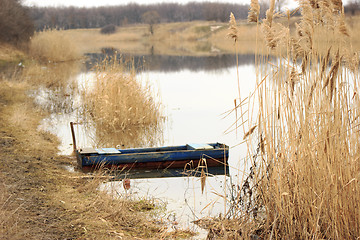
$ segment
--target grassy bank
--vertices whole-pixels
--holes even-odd
[[[82,55],[79,51],[79,45],[74,38],[70,35],[64,34],[64,32],[55,30],[43,30],[45,31],[35,33],[30,42],[29,47],[29,53],[31,57],[44,62],[63,62],[72,61],[80,59]]]
[[[148,25],[133,25],[117,28],[116,33],[108,35],[101,34],[99,29],[85,29],[67,30],[63,32],[70,35],[80,43],[82,53],[93,52],[100,52],[102,48],[112,48],[120,50],[122,53],[143,54],[185,55],[190,55],[195,56],[199,55],[206,56],[222,53],[232,53],[231,40],[226,37],[228,27],[226,23],[210,22],[202,22],[197,22],[173,23],[159,24],[154,27],[154,35],[149,34]],[[255,38],[254,26],[244,26],[244,42],[238,47],[242,53],[249,53],[249,49],[255,46],[252,36]]]
[[[152,54],[205,56],[224,53],[234,53],[234,44],[228,36],[228,26],[226,23],[212,22],[199,22],[169,23],[159,24],[154,27],[154,34],[151,36],[147,25],[134,25],[119,27],[114,34],[106,35],[100,33],[100,29],[80,29],[63,31],[65,35],[69,35],[78,42],[82,53],[95,52],[100,52],[102,48],[112,48],[117,49],[122,53],[145,54]],[[266,54],[265,41],[262,34],[256,31],[257,25],[255,24],[242,21],[238,23],[238,33],[237,50],[239,54],[252,54],[256,51]],[[346,22],[349,27],[349,31],[351,35],[351,40],[355,50],[360,50],[360,42],[357,37],[359,34],[359,16],[346,17]],[[296,31],[295,23],[299,22],[300,18],[296,17],[287,22],[286,18],[275,18],[279,21],[290,27],[290,31]]]

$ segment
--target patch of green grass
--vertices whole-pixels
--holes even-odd
[[[209,33],[210,31],[210,26],[196,26],[194,29],[195,32],[198,33]]]

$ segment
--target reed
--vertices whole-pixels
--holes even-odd
[[[260,6],[257,0],[252,0],[250,6],[248,18],[248,22],[253,22],[257,23],[259,21],[260,7]]]
[[[253,173],[256,196],[252,208],[249,212],[255,220],[261,222],[262,236],[278,238],[300,239],[311,238],[355,239],[360,236],[360,214],[358,210],[360,198],[359,172],[360,168],[359,159],[360,154],[358,142],[359,134],[358,128],[359,100],[356,95],[359,61],[345,59],[347,55],[352,54],[348,30],[345,25],[341,1],[329,2],[329,6],[324,5],[320,9],[306,1],[300,1],[302,18],[297,28],[297,35],[286,38],[290,49],[285,56],[278,56],[286,60],[279,60],[268,72],[267,83],[262,83],[258,90],[259,112],[259,130],[252,140],[265,139],[263,152],[256,152],[253,166],[257,170]],[[338,26],[334,29],[324,19],[331,19]],[[319,48],[319,41],[327,48],[327,52]],[[349,65],[357,65],[354,69],[347,68]],[[337,44],[323,44],[336,41]]]
[[[256,102],[259,108],[255,116],[249,116],[249,130],[243,132],[249,147],[249,162],[251,166],[241,185],[234,189],[230,209],[226,216],[238,223],[228,227],[229,221],[214,221],[209,228],[219,236],[250,239],[258,238],[267,239],[358,239],[360,235],[360,187],[359,114],[358,78],[359,60],[351,45],[350,32],[345,23],[341,1],[323,1],[318,4],[304,0],[300,2],[301,18],[293,35],[285,25],[279,26],[273,16],[273,7],[269,9],[263,25],[263,33],[269,49],[269,54],[277,55],[277,59],[269,64],[267,55],[261,55],[257,68],[256,90],[251,101]],[[274,41],[276,25],[284,34],[281,40],[287,51],[279,51],[278,41]]]
[[[142,83],[137,79],[135,70],[132,62],[126,61],[122,58],[118,59],[116,57],[112,59],[106,59],[96,67],[96,76],[92,87],[87,89],[84,93],[84,101],[86,104],[86,111],[94,122],[97,133],[97,144],[107,144],[111,146],[124,145],[127,147],[151,146],[161,141],[161,126],[162,120],[160,103],[156,101],[156,97],[150,85],[146,83]]]

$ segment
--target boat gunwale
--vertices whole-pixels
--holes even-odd
[[[116,149],[120,151],[118,152],[120,153],[99,154],[101,153],[82,153],[78,150],[76,150],[76,153],[81,156],[87,157],[88,156],[121,156],[135,155],[152,154],[166,153],[181,152],[205,152],[224,151],[228,151],[229,149],[230,148],[226,145],[221,143],[216,143],[212,144],[208,144],[210,145],[214,145],[213,149],[180,149],[188,146],[186,145],[172,146],[161,147],[149,148],[138,148],[120,149]],[[175,148],[174,149],[174,150],[170,150],[156,151],[156,149],[167,149],[165,148]],[[135,152],[131,152],[127,153],[126,151],[131,151],[133,150],[143,150],[145,151]],[[222,146],[224,147],[215,148],[215,146]],[[175,149],[177,147],[181,148],[178,150]],[[151,150],[155,150],[153,151],[149,151]]]

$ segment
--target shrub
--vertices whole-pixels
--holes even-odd
[[[73,39],[64,34],[64,32],[57,30],[46,30],[48,31],[39,32],[32,38],[30,46],[30,54],[34,57],[41,60],[46,61],[57,62],[61,62],[79,59],[80,58],[80,54],[76,45]]]
[[[112,34],[116,32],[116,26],[112,24],[108,24],[110,25],[107,25],[101,28],[100,32],[103,34]]]
[[[92,121],[87,120],[84,122],[94,122],[96,131],[96,141],[95,146],[104,146],[111,147],[124,144],[128,147],[151,146],[161,141],[161,128],[162,124],[161,109],[160,103],[156,101],[156,97],[151,86],[147,83],[140,82],[136,75],[135,68],[132,61],[129,62],[115,56],[114,58],[106,59],[95,68],[96,74],[93,84],[91,80],[86,82],[90,83],[85,89],[84,93],[85,111]]]
[[[5,42],[10,43],[15,45],[20,43],[29,41],[34,32],[34,27],[33,23],[28,14],[28,9],[21,6],[20,1],[16,0],[0,0],[0,42]]]

